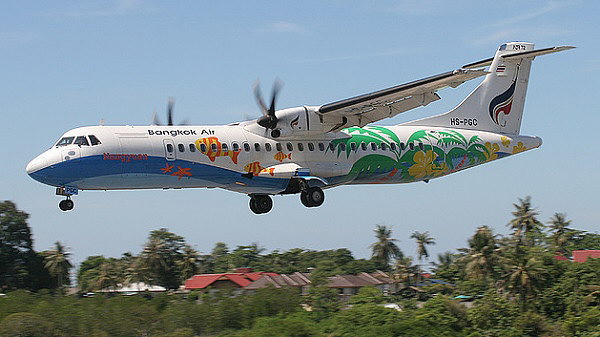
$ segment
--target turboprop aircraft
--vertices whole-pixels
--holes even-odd
[[[56,194],[66,197],[58,205],[65,212],[73,208],[72,196],[83,190],[212,188],[217,187],[250,195],[250,209],[258,215],[272,210],[272,195],[300,194],[301,203],[307,207],[319,207],[324,201],[324,189],[349,184],[391,184],[424,181],[448,175],[468,168],[539,147],[543,143],[539,137],[520,135],[520,130],[526,93],[532,60],[537,56],[575,48],[568,45],[535,50],[533,43],[511,42],[500,46],[494,57],[465,65],[458,69],[374,92],[318,106],[305,106],[275,110],[275,101],[280,86],[275,82],[269,108],[263,101],[259,87],[255,86],[255,97],[264,115],[255,120],[219,126],[172,125],[172,103],[168,110],[168,125],[132,126],[91,126],[76,128],[66,132],[55,145],[31,161],[25,169],[34,180],[56,187]],[[446,87],[456,87],[464,82],[482,76],[486,76],[479,86],[455,108],[446,113],[393,126],[379,126],[372,123],[430,103],[440,99],[437,91]]]

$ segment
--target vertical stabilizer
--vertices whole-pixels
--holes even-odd
[[[508,134],[518,134],[520,129],[531,64],[532,61],[536,56],[572,48],[573,47],[558,47],[534,50],[534,44],[523,42],[512,42],[501,45],[495,54],[494,58],[464,66],[463,68],[478,68],[489,65],[489,72],[482,83],[456,107],[447,113],[406,123],[402,125],[415,125],[460,128]]]

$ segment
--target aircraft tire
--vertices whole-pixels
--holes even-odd
[[[256,214],[263,214],[267,213],[272,209],[273,203],[271,197],[267,195],[253,195],[252,197],[251,195],[250,205],[250,209]]]
[[[307,192],[303,191],[302,193],[301,191],[300,197],[301,203],[306,207],[314,207],[312,203],[308,200],[308,196]]]
[[[301,193],[301,202],[307,207],[317,207],[322,205],[324,201],[325,198],[324,193],[321,188],[317,187],[312,187]]]
[[[74,203],[72,200],[68,199],[66,200],[62,200],[59,204],[59,208],[63,211],[68,211],[73,209],[74,207]]]

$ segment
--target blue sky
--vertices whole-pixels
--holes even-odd
[[[2,118],[0,200],[10,199],[29,214],[37,250],[47,249],[58,239],[69,247],[76,263],[91,255],[118,256],[127,251],[139,253],[150,230],[165,227],[183,236],[200,252],[209,252],[218,240],[233,246],[257,242],[269,250],[299,247],[314,249],[350,248],[357,257],[368,257],[375,224],[390,225],[404,252],[414,256],[416,247],[409,237],[413,231],[429,231],[437,242],[431,254],[466,246],[466,239],[480,225],[489,225],[504,234],[516,199],[530,194],[544,222],[555,212],[566,212],[577,229],[600,232],[598,131],[600,112],[594,97],[599,86],[600,64],[599,31],[600,3],[595,1],[506,1],[500,2],[466,1],[244,1],[232,2],[119,0],[115,1],[4,2],[0,7],[0,109]],[[285,82],[278,106],[320,105],[447,71],[493,55],[498,45],[513,40],[534,42],[538,48],[571,44],[579,48],[534,60],[521,133],[540,136],[544,141],[542,148],[423,184],[342,187],[326,191],[326,203],[318,209],[303,208],[297,196],[274,197],[274,209],[267,216],[255,216],[248,210],[248,196],[220,190],[82,192],[75,200],[75,211],[62,213],[53,189],[29,179],[24,170],[26,163],[54,143],[66,130],[85,125],[97,125],[102,118],[107,125],[148,124],[155,109],[163,119],[168,96],[176,97],[175,118],[205,125],[224,124],[259,115],[250,86],[259,78],[266,89],[277,76]],[[477,79],[458,88],[439,91],[442,100],[378,124],[391,125],[450,110],[476,86]]]

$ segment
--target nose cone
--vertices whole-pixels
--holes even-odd
[[[42,154],[30,161],[26,167],[26,171],[31,177],[35,173],[47,166],[47,164],[46,159],[44,154]]]

